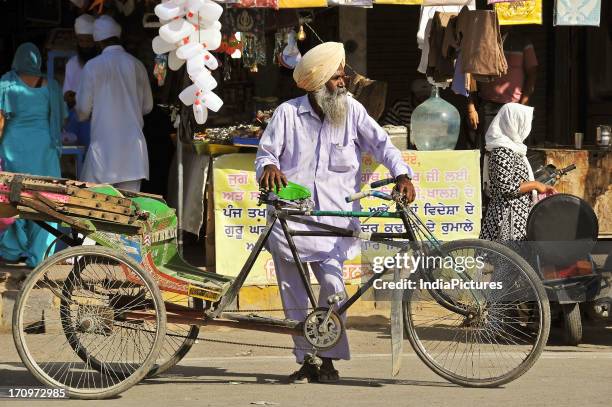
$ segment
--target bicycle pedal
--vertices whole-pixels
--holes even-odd
[[[333,294],[328,297],[327,301],[330,306],[336,304],[340,303],[346,299],[346,293],[344,292],[338,292]]]

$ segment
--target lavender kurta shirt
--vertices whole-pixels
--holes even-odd
[[[412,175],[412,170],[402,159],[401,153],[391,142],[387,134],[367,113],[366,109],[357,101],[349,96],[346,122],[344,126],[332,126],[326,119],[322,122],[305,95],[285,102],[277,108],[261,139],[255,162],[257,180],[261,178],[266,165],[273,164],[283,172],[288,180],[307,187],[311,191],[316,210],[360,210],[359,202],[346,203],[344,197],[361,190],[361,153],[369,152],[392,173],[393,177],[404,174]],[[320,261],[333,257],[342,262],[357,255],[359,251],[359,240],[354,238],[294,236],[301,261]],[[281,228],[277,222],[265,247],[286,259],[294,261]],[[359,220],[354,218],[312,217],[310,219],[339,227],[359,230]],[[310,226],[289,222],[290,230],[318,230]]]

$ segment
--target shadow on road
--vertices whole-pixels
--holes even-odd
[[[255,373],[233,372],[223,368],[212,367],[184,366],[179,365],[157,378],[147,380],[142,383],[151,384],[186,383],[207,384],[252,384],[275,385],[287,385],[287,375],[283,375],[264,373]],[[340,383],[332,384],[336,386],[363,387],[382,387],[385,385],[401,385],[435,387],[459,387],[455,385],[447,382],[443,382],[407,380],[398,380],[378,378],[367,378],[341,377]]]

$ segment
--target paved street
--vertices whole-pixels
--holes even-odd
[[[343,380],[337,385],[311,384],[291,385],[281,384],[286,375],[296,368],[286,350],[269,349],[204,342],[197,343],[181,364],[161,378],[147,381],[134,387],[116,399],[103,402],[57,401],[52,405],[157,406],[249,406],[256,402],[268,402],[272,405],[287,406],[319,405],[324,406],[408,406],[475,406],[574,406],[578,405],[609,406],[611,401],[610,388],[612,381],[612,329],[590,328],[586,330],[585,344],[577,348],[550,345],[534,368],[516,381],[498,389],[468,389],[457,387],[436,376],[408,348],[405,353],[402,372],[395,380],[390,377],[390,347],[388,331],[386,325],[354,327],[349,332],[354,360],[337,364]],[[39,385],[19,361],[10,335],[3,333],[0,337],[0,385],[34,386]],[[278,345],[289,345],[288,337],[276,335],[233,331],[217,328],[204,330],[201,335],[215,339],[253,342]],[[35,403],[0,400],[0,405],[36,405]]]

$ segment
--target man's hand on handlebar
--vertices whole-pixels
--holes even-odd
[[[406,202],[410,203],[414,201],[416,197],[415,189],[410,179],[407,175],[400,175],[397,179],[397,181],[395,185],[394,190],[395,191],[402,195]]]
[[[275,188],[279,189],[287,185],[287,180],[285,176],[274,164],[269,164],[264,167],[264,171],[259,181],[260,187],[266,190],[271,190]]]

